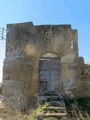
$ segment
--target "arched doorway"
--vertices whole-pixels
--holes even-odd
[[[39,90],[42,91],[55,91],[60,92],[60,60],[58,56],[54,53],[46,53],[42,55],[39,61]]]

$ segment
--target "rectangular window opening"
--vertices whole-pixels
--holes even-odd
[[[71,40],[70,44],[70,48],[73,49],[73,40]]]

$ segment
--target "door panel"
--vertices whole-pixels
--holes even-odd
[[[48,71],[46,70],[41,70],[40,73],[40,80],[48,80]]]
[[[50,72],[49,70],[50,74],[50,91],[56,91],[60,88],[59,87],[60,73],[60,67],[59,60],[56,61],[52,60],[53,61],[49,61],[49,66],[50,64],[49,68]]]
[[[60,68],[59,64],[59,60],[50,60],[49,63],[49,69],[52,70],[52,69],[55,70],[53,69],[58,70]]]
[[[47,70],[48,68],[48,61],[46,60],[41,60],[39,64],[41,65],[39,66],[41,70],[44,69],[42,70]]]
[[[47,90],[52,91],[57,91],[59,89],[60,85],[59,86],[60,80],[59,82],[60,78],[60,65],[59,60],[53,60],[49,59],[51,60],[40,60],[39,67],[39,75],[40,85],[40,89],[45,90],[43,89]]]
[[[40,90],[47,90],[48,88],[48,82],[49,78],[48,75],[49,77],[48,66],[48,61],[46,60],[41,60],[39,63],[39,74],[40,86]]]
[[[49,71],[48,73],[48,61],[44,60],[45,61],[40,61],[40,64],[39,77],[41,81],[47,80],[46,81],[50,78],[48,78]]]

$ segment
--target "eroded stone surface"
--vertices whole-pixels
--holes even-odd
[[[88,65],[84,64],[84,60],[83,58],[78,56],[78,39],[77,30],[71,28],[71,25],[44,25],[34,26],[32,22],[28,22],[26,23],[12,24],[8,24],[7,26],[7,30],[6,53],[3,70],[3,79],[4,83],[6,82],[7,84],[4,84],[3,93],[4,98],[7,99],[11,97],[11,93],[9,92],[13,89],[18,92],[22,85],[21,84],[18,88],[19,82],[17,81],[21,81],[23,82],[23,86],[21,90],[22,93],[27,101],[27,104],[29,104],[37,99],[39,87],[40,87],[40,81],[39,77],[40,73],[39,68],[39,60],[41,59],[45,59],[46,61],[47,57],[50,60],[56,58],[58,58],[60,66],[60,72],[59,70],[60,75],[59,80],[56,85],[56,79],[52,78],[53,82],[52,81],[54,88],[58,90],[58,92],[69,97],[71,96],[84,95],[90,95],[89,93],[90,87],[90,65]],[[47,88],[50,88],[50,84],[48,85],[49,87]],[[58,76],[58,72],[57,75],[55,76]],[[12,94],[14,94],[13,91]],[[10,98],[9,101],[11,101]],[[48,84],[43,84],[46,85]]]

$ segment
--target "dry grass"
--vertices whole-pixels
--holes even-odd
[[[0,120],[33,120],[33,115],[35,112],[35,110],[33,109],[30,110],[28,114],[21,114],[20,110],[15,109],[17,110],[13,109],[15,110],[9,109],[8,110],[8,111],[5,109],[1,101],[0,102]]]
[[[79,98],[81,99],[67,100],[66,101],[66,105],[68,113],[68,120],[90,120],[90,114],[89,116],[90,110],[89,112],[90,108],[89,108],[89,111],[87,108],[87,103],[86,98]],[[88,103],[88,107],[90,107],[89,105],[90,105],[90,101],[88,101]],[[90,98],[87,98],[87,100],[89,100]]]
[[[15,110],[7,108],[9,109],[5,109],[1,101],[0,103],[0,120],[36,120],[35,116],[36,110],[32,109],[31,108],[28,112],[28,114],[21,114],[20,110],[17,109]],[[84,110],[84,106],[82,106],[76,101],[78,100],[74,100],[74,102],[67,100],[66,103],[67,110],[68,112],[68,120],[90,120],[90,116],[88,111],[85,109]],[[85,98],[82,103],[83,105],[85,101],[85,106],[86,104]],[[88,107],[90,104],[90,100],[88,103]],[[81,104],[81,101],[80,102]]]

